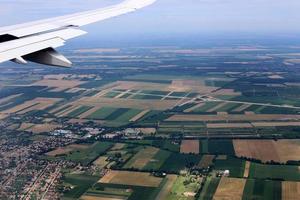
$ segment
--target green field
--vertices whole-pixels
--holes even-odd
[[[296,181],[300,181],[300,175],[298,166],[284,165],[268,165],[255,163],[251,163],[249,177],[253,178],[264,179],[275,179],[279,180]]]
[[[216,160],[214,168],[217,170],[229,170],[230,172],[230,177],[243,177],[245,165],[245,161],[243,160],[228,156],[226,160]]]
[[[95,176],[86,175],[70,174],[65,174],[63,177],[63,185],[73,187],[72,189],[64,193],[63,198],[64,199],[77,199],[94,184],[99,180],[99,177]]]
[[[279,181],[264,180],[254,179],[247,179],[243,194],[243,199],[241,200],[254,200],[252,199],[259,200],[281,200],[281,182]]]
[[[87,117],[91,119],[102,120],[106,119],[107,117],[117,110],[117,108],[106,107],[102,107],[104,108],[101,108],[95,112],[93,113],[89,116]]]
[[[147,165],[142,169],[145,170],[156,170],[160,169],[160,168],[165,162],[167,160],[171,153],[168,151],[163,150],[159,150],[155,155],[156,156],[152,157],[151,161],[147,163]]]
[[[175,182],[172,187],[171,191],[167,197],[166,196],[166,200],[179,200],[177,199],[184,200],[190,200],[191,198],[184,195],[185,192],[190,192],[195,193],[199,190],[200,186],[200,183],[196,181],[191,181],[192,178],[189,176],[178,176]]]
[[[86,149],[81,149],[76,151],[72,151],[65,155],[61,156],[58,157],[61,158],[75,162],[77,162],[83,164],[83,165],[87,165],[93,161],[102,154],[106,152],[107,150],[113,146],[113,144],[109,142],[95,142],[95,143],[91,145]]]
[[[212,200],[215,193],[217,189],[220,179],[221,178],[207,177],[206,180],[205,184],[202,189],[201,193],[198,199],[199,200]]]
[[[161,167],[160,169],[161,171],[172,172],[179,172],[179,171],[184,169],[187,167],[189,168],[194,166],[194,165],[198,164],[201,159],[201,156],[199,155],[180,154],[178,154],[180,153],[171,153],[171,154]]]
[[[233,145],[232,140],[220,139],[216,140],[200,140],[201,145],[200,146],[200,152],[202,153],[219,154],[233,155],[235,154]]]
[[[93,107],[87,106],[80,106],[80,107],[76,109],[69,113],[68,112],[68,117],[75,118],[79,116],[81,114],[91,109]]]

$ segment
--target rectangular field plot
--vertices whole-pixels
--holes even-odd
[[[107,150],[113,146],[113,144],[108,142],[95,142],[94,144],[78,145],[71,145],[57,149],[46,154],[49,156],[68,160],[75,162],[81,163],[83,165],[87,165],[94,161],[97,158],[102,154],[106,152]]]
[[[234,178],[222,177],[220,181],[216,191],[213,198],[215,200],[231,199],[238,200],[242,200],[244,188],[246,183],[246,180],[244,179]]]
[[[83,175],[71,174],[65,174],[64,178],[63,179],[64,184],[68,185],[72,185],[72,189],[64,193],[63,197],[67,199],[68,198],[73,199],[77,199],[84,193],[94,184],[100,179],[96,176]]]
[[[199,140],[182,140],[180,150],[181,153],[185,153],[187,154],[191,153],[198,154],[199,152]]]
[[[80,107],[67,114],[67,116],[72,118],[76,118],[83,113],[88,111],[89,110],[93,108],[89,106],[80,106]]]
[[[281,182],[279,181],[266,180],[254,179],[247,179],[247,180],[243,194],[243,199],[249,200],[247,199],[267,200],[281,200]]]
[[[218,159],[216,160],[214,168],[217,170],[223,170],[221,171],[228,170],[229,170],[229,176],[232,177],[243,177],[244,173],[245,165],[245,161],[232,157],[227,156],[227,158],[223,160]]]
[[[154,156],[158,153],[159,149],[152,147],[146,147],[141,150],[130,159],[123,167],[124,168],[131,168],[142,169],[151,161]]]
[[[93,113],[89,116],[87,118],[100,120],[104,120],[106,118],[118,109],[116,108],[105,107],[101,108],[95,112]]]
[[[218,187],[220,180],[220,178],[211,177],[207,177],[204,185],[200,194],[199,200],[212,200],[215,193]]]
[[[296,161],[300,160],[300,140],[296,139],[294,140],[280,140],[276,141],[272,140],[234,140],[234,147],[236,156],[241,157],[245,157],[259,160],[263,162],[272,161],[278,162],[281,163],[285,163],[288,161]]]
[[[232,140],[216,139],[214,140],[200,140],[200,152],[202,153],[219,154],[234,155],[234,149],[233,145]]]
[[[160,170],[168,172],[180,172],[178,171],[183,170],[187,167],[189,168],[197,165],[201,159],[201,156],[199,155],[182,154],[176,153],[171,153],[171,154],[161,167]]]
[[[193,199],[200,187],[200,184],[202,180],[202,178],[197,177],[190,175],[186,176],[178,176],[174,183],[173,184],[169,193],[167,194],[165,199],[170,200],[176,199],[186,200]],[[196,179],[194,182],[190,181],[189,180],[193,178]]]
[[[281,186],[282,190],[282,200],[294,200],[299,198],[300,196],[300,182],[293,182],[287,181],[283,181]]]
[[[150,173],[139,172],[121,171],[109,171],[106,175],[99,180],[99,183],[108,183],[113,184],[130,185],[137,186],[152,187],[158,187],[163,179],[161,178],[152,176]]]
[[[267,165],[255,163],[251,163],[249,175],[250,178],[267,179],[273,179],[291,181],[300,181],[300,177],[299,168],[298,166],[286,165]]]

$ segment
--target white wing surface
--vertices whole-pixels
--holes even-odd
[[[127,0],[117,5],[90,11],[42,20],[16,25],[4,27],[0,28],[0,62],[11,61],[24,64],[27,60],[43,64],[65,67],[70,67],[72,63],[62,55],[55,51],[54,49],[58,47],[63,46],[66,40],[80,36],[87,33],[79,29],[79,27],[107,19],[124,14],[129,13],[150,5],[157,0]]]

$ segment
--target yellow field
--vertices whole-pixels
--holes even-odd
[[[222,177],[215,193],[213,199],[216,200],[241,200],[243,195],[243,191],[246,183],[246,179]]]
[[[152,187],[158,187],[162,180],[162,178],[155,177],[153,176],[149,173],[140,172],[120,171],[109,171],[104,177],[99,180],[100,183],[110,183],[114,184],[131,185],[139,186]]]
[[[235,152],[237,156],[242,157],[254,158],[262,161],[263,162],[271,161],[271,160],[282,163],[285,163],[290,160],[294,160],[296,161],[300,160],[300,140],[298,139],[296,140],[280,140],[276,141],[272,140],[235,140],[233,141]]]
[[[282,200],[295,200],[299,199],[300,195],[300,182],[293,182],[287,181],[283,181],[282,184]]]
[[[180,148],[180,153],[193,153],[198,154],[199,152],[199,140],[182,140]]]

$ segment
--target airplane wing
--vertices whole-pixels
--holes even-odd
[[[66,40],[86,34],[86,32],[79,29],[79,27],[89,24],[107,19],[124,14],[129,13],[150,5],[157,0],[127,0],[116,5],[100,9],[89,11],[58,17],[10,26],[0,28],[0,63],[7,61],[12,61],[18,63],[25,64],[30,61],[42,64],[64,67],[69,67],[73,64],[69,60],[55,50],[56,48],[64,45]]]

